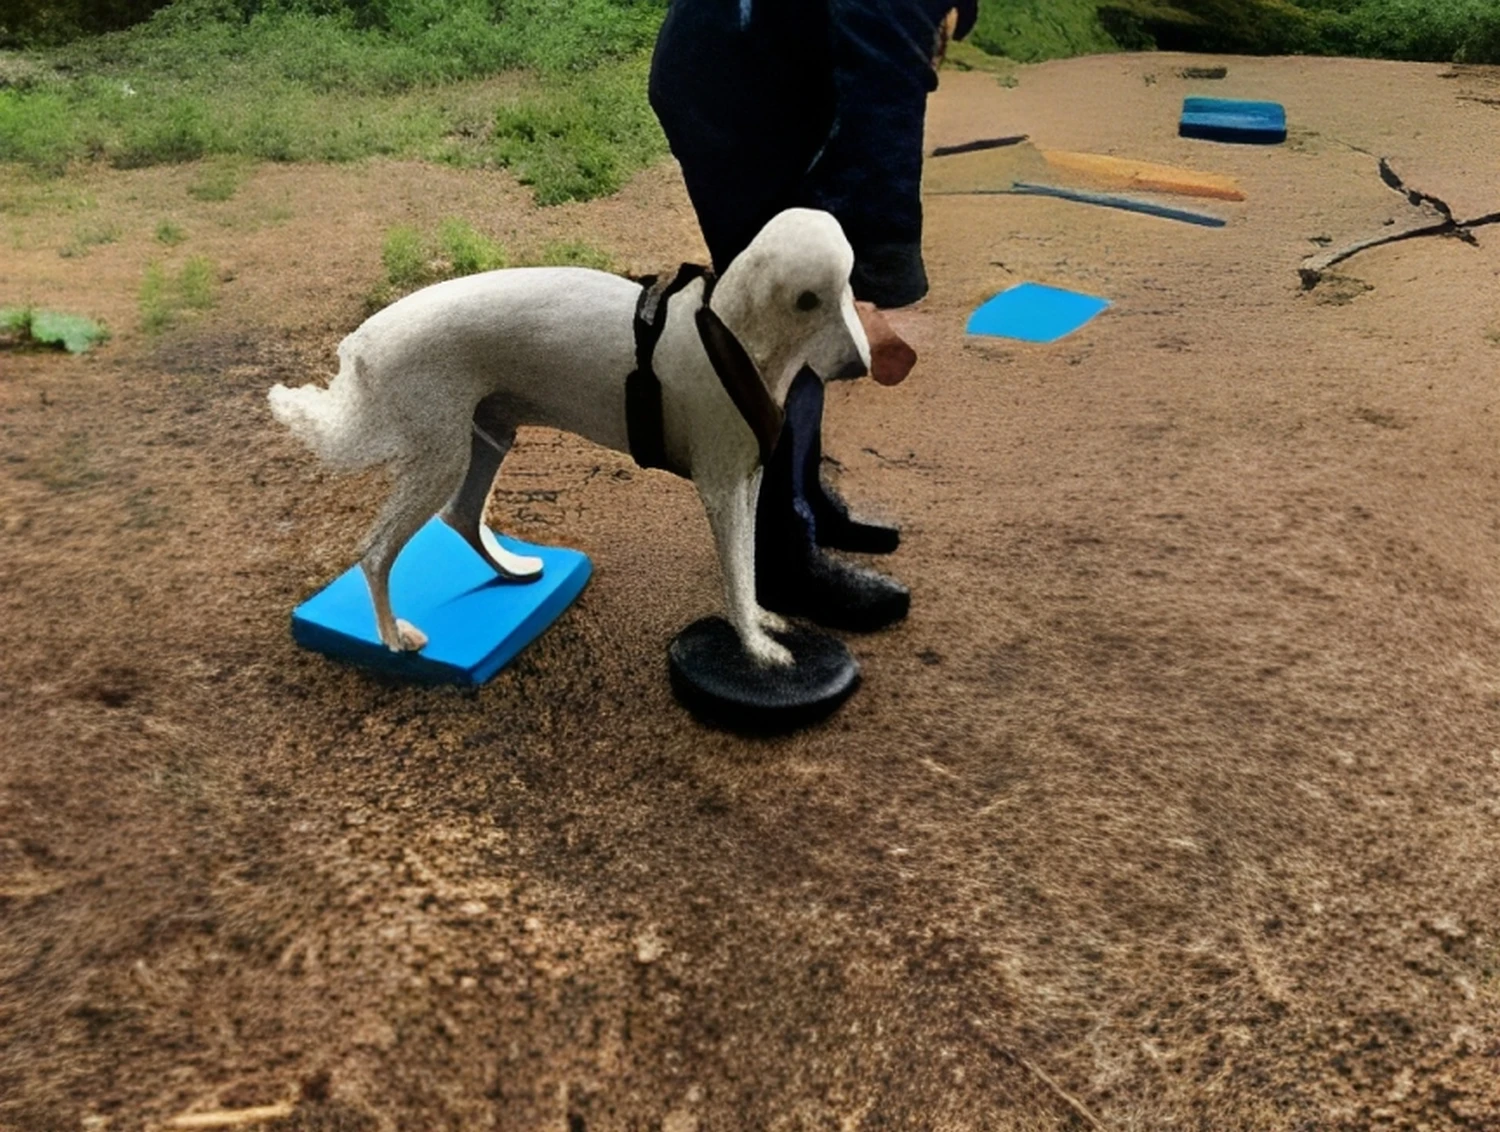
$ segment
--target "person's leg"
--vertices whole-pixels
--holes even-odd
[[[824,145],[833,121],[835,95],[826,0],[673,0],[656,42],[649,84],[650,100],[679,164],[716,271],[721,272],[773,216],[797,203],[798,187]]]
[[[927,96],[938,85],[933,61],[944,16],[951,5],[940,0],[829,0],[838,113],[834,132],[803,185],[802,203],[829,211],[838,218],[857,255],[853,281],[856,297],[884,308],[907,306],[925,296],[928,284],[921,253],[922,218],[921,181]]]
[[[674,0],[657,42],[650,83],[651,101],[679,163],[716,270],[722,271],[768,220],[785,208],[804,203],[804,180],[828,141],[836,92],[825,0]],[[757,587],[763,605],[781,612],[799,613],[827,623],[873,628],[904,616],[909,598],[900,584],[827,558],[817,548],[817,524],[806,495],[806,462],[820,456],[822,389],[801,380],[787,399],[787,424],[762,484],[757,510]],[[829,518],[824,529],[838,532],[837,518]]]
[[[799,190],[801,203],[831,211],[839,220],[857,255],[851,282],[857,298],[877,308],[908,305],[926,295],[927,279],[921,255],[922,220],[920,187],[927,94],[937,85],[933,62],[947,5],[933,0],[830,0],[838,110],[834,132]],[[872,553],[890,553],[900,542],[897,528],[853,519],[846,503],[821,477],[821,398],[816,411],[788,412],[789,428],[806,432],[790,446],[809,455],[797,486],[797,500],[815,520],[815,538],[821,546]],[[913,351],[885,326],[884,354],[898,381],[916,360]],[[876,309],[866,320],[884,325]]]
[[[764,471],[757,513],[756,538],[756,576],[758,599],[765,608],[784,614],[806,617],[829,627],[861,631],[881,628],[907,616],[911,596],[905,586],[878,573],[826,555],[819,549],[821,525],[817,509],[810,499],[809,484],[817,481],[824,393],[822,380],[806,369],[795,378],[786,398],[786,423],[777,446]]]

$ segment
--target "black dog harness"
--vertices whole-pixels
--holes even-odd
[[[634,317],[636,368],[626,379],[626,418],[631,456],[640,467],[663,469],[685,478],[691,473],[670,460],[666,453],[661,383],[653,367],[653,355],[664,328],[668,300],[700,277],[704,282],[702,301],[694,315],[700,339],[722,386],[757,439],[762,463],[768,461],[780,435],[784,415],[782,407],[776,404],[747,351],[709,305],[716,279],[712,271],[699,265],[685,264],[669,276],[646,276],[637,280],[643,286]]]

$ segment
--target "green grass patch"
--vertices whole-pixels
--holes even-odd
[[[650,47],[665,7],[649,0],[503,0],[380,0],[356,5],[334,0],[178,0],[124,33],[88,38],[46,54],[47,61],[127,80],[146,74],[203,86],[228,85],[232,96],[247,79],[252,86],[278,80],[311,89],[387,93],[520,69],[554,72],[585,69]]]
[[[0,52],[0,159],[55,174],[82,160],[130,167],[210,158],[288,161],[346,161],[382,155],[511,168],[544,205],[614,193],[636,170],[667,155],[666,145],[646,100],[647,59],[666,6],[661,0],[176,0],[136,27],[23,54]],[[953,65],[985,70],[984,53],[1027,61],[1128,47],[1249,52],[1321,52],[1500,63],[1500,1],[1471,0],[984,0],[969,44],[954,47]],[[224,166],[193,185],[202,200],[228,199],[243,177]],[[37,43],[92,24],[58,17],[35,32]]]
[[[1105,0],[1100,6],[1100,19],[1116,40],[1129,47],[1152,46],[1173,50],[1262,54],[1335,54],[1415,60],[1500,63],[1500,4],[1493,0],[1267,0]]]
[[[291,204],[290,192],[283,192],[281,200],[264,211],[264,219],[267,224],[280,225],[290,220],[295,214]]]
[[[522,266],[572,266],[590,268],[603,271],[615,271],[614,258],[610,253],[584,241],[552,241],[545,244],[536,252],[523,258]]]
[[[183,229],[177,224],[170,220],[162,220],[157,226],[155,233],[156,240],[165,246],[172,247],[182,243],[187,237]]]
[[[445,279],[506,267],[512,259],[503,244],[485,235],[463,220],[448,217],[442,221],[434,233],[426,234],[411,226],[397,226],[387,231],[382,244],[382,261],[385,277],[366,297],[366,309],[371,312],[420,287]]]
[[[6,170],[0,170],[0,213],[18,219],[40,214],[83,213],[95,210],[99,207],[96,196],[75,183],[23,167],[13,167]]]
[[[1476,63],[1500,63],[1500,3],[1495,0],[1132,0],[984,0],[969,43],[986,52],[1025,62],[1124,48],[1260,54],[1325,54]]]
[[[58,251],[63,258],[77,258],[86,256],[93,247],[111,244],[117,241],[120,235],[119,230],[114,224],[106,222],[82,225],[75,229],[73,239]]]
[[[407,290],[437,281],[511,266],[577,266],[609,271],[614,270],[614,257],[607,251],[583,240],[560,240],[550,241],[531,251],[512,256],[503,244],[480,232],[467,222],[456,218],[447,218],[441,222],[433,234],[425,234],[411,226],[397,226],[387,231],[382,244],[382,261],[385,271],[384,285],[393,291]]]
[[[430,257],[426,240],[418,230],[409,226],[398,226],[387,231],[382,248],[382,261],[386,274],[386,282],[389,287],[397,289],[407,289],[422,285],[431,278]]]
[[[513,266],[578,266],[613,272],[615,258],[606,250],[583,240],[553,240],[525,253],[514,255],[502,244],[460,219],[446,218],[429,235],[411,226],[397,226],[387,231],[382,242],[383,279],[366,297],[366,310],[372,313],[407,293],[431,283],[470,274]]]
[[[206,162],[203,166],[198,176],[188,188],[188,194],[195,199],[208,202],[222,202],[231,199],[243,183],[247,170],[244,162],[231,159]]]
[[[448,218],[441,222],[435,233],[425,234],[415,227],[403,225],[389,229],[384,236],[382,247],[383,280],[366,296],[365,305],[368,312],[378,310],[403,295],[433,282],[506,266],[510,258],[504,247],[460,219]]]
[[[72,354],[82,354],[107,340],[108,332],[102,325],[84,316],[26,307],[20,308],[0,309],[0,340],[18,347],[41,347],[62,349]]]
[[[173,312],[169,297],[168,279],[161,265],[153,262],[147,266],[138,296],[142,329],[149,334],[159,333],[171,323]]]
[[[47,173],[62,174],[69,162],[88,156],[88,140],[77,121],[75,101],[56,89],[28,90],[0,87],[0,160],[25,162]]]
[[[975,71],[995,75],[1002,86],[1011,87],[1017,85],[1016,62],[1003,56],[991,54],[968,42],[953,41],[949,44],[943,65],[947,69],[962,71]]]
[[[438,234],[438,244],[447,262],[449,275],[460,276],[504,268],[508,263],[508,256],[504,247],[476,230],[466,222],[455,219],[447,219],[441,224]]]
[[[1308,7],[1336,9],[1318,13],[1320,45],[1329,50],[1414,60],[1438,60],[1473,63],[1500,63],[1500,3],[1491,0],[1366,0],[1347,11],[1333,0],[1323,0]]]
[[[0,85],[0,161],[22,161],[56,174],[73,161],[99,159],[127,168],[224,154],[271,160],[347,160],[386,154],[483,164],[497,161],[490,135],[495,99],[479,114],[470,95],[504,72],[525,72],[520,82],[571,99],[592,70],[634,57],[638,76],[665,9],[661,0],[412,0],[178,0],[138,27],[39,52],[26,66],[27,81]],[[646,107],[643,76],[632,96],[638,110]],[[594,167],[601,160],[593,154],[573,164]]]
[[[217,291],[216,269],[211,260],[203,256],[194,256],[183,265],[177,280],[177,290],[182,305],[189,309],[201,311],[210,309],[214,305]]]
[[[977,22],[967,41],[984,52],[1026,62],[1117,50],[1119,46],[1101,23],[1096,0],[984,0],[980,3]]]
[[[666,155],[667,144],[645,94],[650,60],[642,57],[603,66],[581,75],[546,79],[539,91],[517,99],[501,109],[495,121],[494,155],[501,165],[511,169],[522,183],[532,187],[539,205],[591,199],[616,192],[633,173]]]
[[[142,329],[149,334],[158,334],[177,322],[184,311],[204,312],[212,308],[216,302],[218,285],[217,268],[206,256],[195,256],[188,259],[174,276],[159,262],[151,262],[145,270],[138,296]]]

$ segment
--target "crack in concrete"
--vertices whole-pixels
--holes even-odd
[[[1449,204],[1437,196],[1408,186],[1384,156],[1377,160],[1380,179],[1424,214],[1424,218],[1398,230],[1365,238],[1339,248],[1318,253],[1305,259],[1299,269],[1303,290],[1310,290],[1318,285],[1329,268],[1365,250],[1418,237],[1433,235],[1456,238],[1471,246],[1479,246],[1472,229],[1500,222],[1500,210],[1466,220],[1456,219]]]
[[[1424,202],[1429,204],[1445,217],[1452,218],[1452,208],[1442,199],[1430,194],[1408,187],[1400,176],[1393,168],[1387,158],[1381,157],[1378,162],[1379,175],[1385,184],[1404,196],[1410,204],[1420,208]]]

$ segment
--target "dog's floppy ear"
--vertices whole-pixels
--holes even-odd
[[[782,430],[785,411],[773,399],[758,369],[739,340],[706,303],[696,311],[697,327],[711,363],[723,386],[742,416],[756,435],[763,463],[769,461]]]

